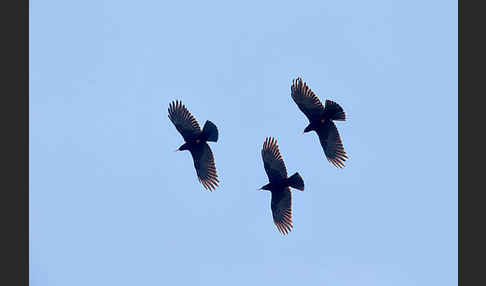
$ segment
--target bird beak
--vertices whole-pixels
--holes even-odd
[[[175,150],[172,151],[175,152],[179,151],[179,149],[175,149]]]

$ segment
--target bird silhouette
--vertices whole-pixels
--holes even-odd
[[[271,200],[271,208],[274,222],[279,232],[285,235],[292,230],[293,226],[292,220],[291,197],[290,187],[303,191],[304,189],[304,182],[298,172],[287,178],[287,170],[279,150],[276,140],[272,137],[267,137],[263,145],[263,148],[261,152],[265,170],[269,179],[269,183],[260,188],[260,190],[266,190],[270,191],[272,195]]]
[[[325,108],[319,99],[301,78],[299,77],[293,80],[291,88],[291,96],[294,101],[302,112],[305,114],[309,121],[308,125],[304,130],[303,134],[314,130],[318,136],[326,157],[328,161],[338,168],[344,168],[344,163],[348,157],[345,151],[339,134],[336,126],[333,121],[345,121],[346,118],[344,110],[336,102],[329,100],[325,100]]]
[[[178,151],[189,150],[192,156],[198,179],[205,189],[212,191],[217,187],[219,182],[216,170],[214,158],[213,154],[207,142],[217,142],[218,138],[218,129],[211,121],[207,120],[204,125],[203,130],[201,130],[199,124],[193,116],[181,102],[177,100],[169,103],[168,116],[179,132],[183,137],[186,142],[174,151]]]

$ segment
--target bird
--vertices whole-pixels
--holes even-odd
[[[334,121],[345,121],[346,117],[345,113],[342,107],[332,100],[326,99],[324,108],[319,98],[314,93],[300,77],[292,80],[291,92],[291,96],[298,107],[305,115],[308,119],[309,123],[304,130],[303,134],[314,130],[318,136],[326,157],[328,161],[338,168],[343,168],[348,157],[345,151],[338,131]]]
[[[271,207],[274,224],[275,224],[279,232],[284,235],[288,234],[293,229],[291,202],[291,194],[290,187],[294,188],[301,191],[304,191],[304,181],[298,172],[294,173],[291,177],[287,177],[287,170],[279,150],[276,139],[272,137],[267,137],[264,142],[263,147],[261,152],[265,170],[269,180],[269,183],[261,187],[259,190],[267,190],[271,192]]]
[[[169,103],[168,116],[186,142],[173,152],[180,151],[189,150],[192,156],[197,175],[199,182],[203,185],[206,190],[212,191],[217,187],[219,182],[213,154],[210,147],[207,142],[217,142],[218,138],[218,130],[215,124],[208,120],[205,123],[202,130],[193,115],[192,115],[181,101],[176,100]]]

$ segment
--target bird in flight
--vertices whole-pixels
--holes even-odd
[[[202,130],[194,117],[180,101],[176,100],[171,102],[168,109],[168,116],[186,142],[173,152],[178,151],[189,150],[192,156],[198,179],[205,189],[212,191],[217,187],[219,182],[216,170],[214,158],[213,154],[207,142],[217,142],[218,138],[218,131],[216,126],[211,121],[207,120],[204,125]]]
[[[304,189],[304,182],[298,172],[287,178],[287,170],[279,150],[276,140],[271,137],[267,137],[263,145],[263,148],[261,152],[265,170],[269,179],[269,183],[260,188],[260,190],[267,190],[271,192],[271,208],[274,222],[279,232],[285,235],[292,230],[293,225],[292,222],[291,197],[290,187],[303,191]]]
[[[339,134],[336,126],[333,121],[345,121],[345,113],[341,106],[330,100],[325,100],[325,108],[319,99],[301,78],[299,77],[293,80],[291,88],[291,96],[294,101],[302,112],[305,114],[309,121],[308,126],[304,129],[304,133],[312,131],[316,132],[318,136],[326,157],[328,161],[338,168],[343,168],[345,160],[349,158],[348,157],[345,151]]]

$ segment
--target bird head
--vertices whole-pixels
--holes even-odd
[[[310,124],[304,129],[303,134],[309,132],[313,130],[312,126]]]
[[[178,151],[182,151],[190,149],[189,148],[187,143],[185,143],[178,148],[179,149],[174,150],[174,152]]]
[[[269,186],[270,187],[269,185],[271,184],[267,184],[263,186],[259,189],[257,190],[270,190]]]

